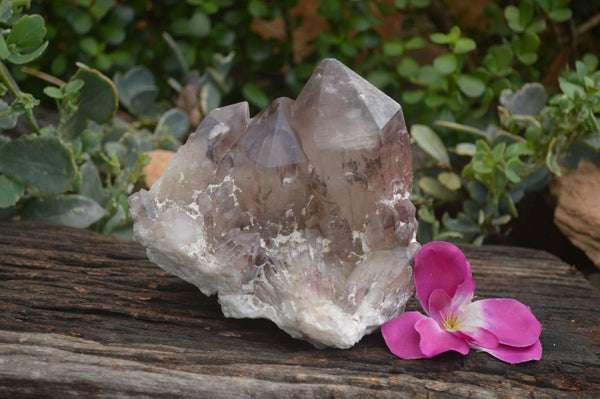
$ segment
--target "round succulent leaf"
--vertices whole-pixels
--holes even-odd
[[[90,9],[90,13],[97,19],[103,18],[116,4],[116,0],[95,0],[93,4]]]
[[[371,25],[368,17],[364,15],[352,15],[347,21],[348,27],[353,30],[359,31],[359,32],[368,30],[369,29]]]
[[[451,191],[455,191],[460,189],[462,185],[461,179],[456,173],[452,172],[445,171],[440,173],[437,178],[440,183],[446,188]]]
[[[436,57],[433,62],[434,67],[441,73],[445,75],[451,74],[456,71],[458,65],[458,61],[456,55],[451,53],[445,53],[447,54],[442,54]]]
[[[472,98],[476,98],[480,96],[485,92],[486,86],[484,82],[478,78],[470,75],[462,74],[457,78],[456,82],[461,92],[467,96]]]
[[[211,29],[211,22],[209,17],[205,14],[201,12],[197,12],[189,19],[189,35],[196,38],[201,38],[206,36],[210,33]]]
[[[462,54],[467,53],[475,49],[476,47],[476,43],[473,39],[467,38],[458,38],[454,44],[454,52],[457,54]]]
[[[451,40],[448,35],[438,32],[437,32],[430,35],[430,39],[433,43],[440,44],[447,44],[451,42]]]
[[[420,102],[425,98],[426,92],[422,90],[407,90],[402,93],[402,99],[404,104],[415,104]]]
[[[468,234],[479,233],[480,229],[478,223],[466,214],[462,212],[458,213],[456,218],[450,217],[448,213],[444,213],[442,220],[444,227],[450,230],[459,232],[464,234]]]
[[[399,75],[406,78],[409,78],[415,75],[419,71],[420,67],[417,61],[409,57],[404,56],[400,58],[396,67],[396,70]]]
[[[494,226],[500,226],[505,225],[509,223],[511,219],[511,215],[507,214],[505,214],[494,218],[491,220],[491,224]]]
[[[475,155],[476,151],[476,146],[472,143],[463,142],[456,145],[454,152],[459,155],[464,156],[471,156]]]
[[[437,161],[445,165],[449,165],[450,162],[448,153],[444,144],[438,135],[428,126],[419,124],[416,124],[411,127],[410,132],[412,138],[421,149]]]
[[[568,20],[572,17],[572,10],[568,8],[561,8],[563,9],[558,9],[550,11],[548,14],[548,16],[552,21],[562,23],[560,22],[564,22]]]
[[[19,199],[23,196],[24,192],[24,186],[18,182],[10,178],[5,175],[0,175],[0,208],[6,208],[15,205]]]
[[[442,76],[436,68],[432,66],[427,65],[421,68],[420,68],[418,72],[415,77],[416,82],[423,85],[427,85],[440,79]]]
[[[422,37],[418,36],[414,36],[406,41],[404,45],[406,49],[419,49],[425,47],[427,43],[425,39]]]
[[[143,66],[137,66],[132,68],[124,74],[117,72],[113,79],[118,92],[119,98],[128,109],[131,105],[131,99],[140,92],[145,92],[147,96],[149,93],[149,88],[154,88],[157,94],[158,93],[158,89],[155,83],[154,77],[149,69]],[[152,97],[151,101],[154,102],[156,97]]]
[[[396,56],[401,55],[404,53],[405,43],[402,41],[398,39],[388,39],[390,40],[385,40],[383,43],[383,51],[384,55],[389,56]]]
[[[92,199],[102,206],[108,205],[109,196],[105,189],[103,188],[102,183],[98,169],[94,163],[89,161],[82,165],[79,172],[81,176],[82,180],[79,188],[78,193],[84,196]]]
[[[14,64],[20,65],[28,63],[38,58],[45,50],[48,46],[49,42],[47,40],[34,50],[26,53],[13,53],[8,57],[8,61]]]
[[[76,194],[55,196],[44,199],[36,199],[28,203],[24,208],[21,216],[23,220],[30,220],[41,221],[73,227],[78,228],[86,228],[101,219],[106,213],[104,209],[91,198]]]
[[[14,44],[18,51],[29,50],[40,45],[42,43],[47,31],[44,23],[44,19],[39,15],[25,15],[18,20],[12,27],[6,40],[9,45]]]
[[[393,72],[384,70],[378,70],[372,72],[368,74],[367,79],[370,82],[377,88],[382,89],[388,86],[398,79]]]
[[[100,124],[104,123],[112,119],[116,113],[118,106],[118,99],[117,90],[114,84],[105,76],[97,70],[85,67],[81,67],[73,77],[72,80],[81,79],[84,83],[80,91],[79,106],[76,115],[92,120]]]
[[[85,34],[89,32],[93,25],[93,20],[90,14],[85,12],[81,12],[72,19],[71,25],[73,26],[73,30],[80,35]]]
[[[454,201],[460,198],[460,194],[456,192],[449,190],[442,185],[436,178],[429,176],[424,176],[418,180],[418,185],[421,190],[432,197],[439,200],[444,201]]]
[[[162,115],[158,122],[154,132],[155,135],[168,134],[181,141],[187,134],[189,129],[189,117],[184,111],[178,108],[172,108]]]
[[[57,137],[41,136],[23,136],[0,146],[0,172],[23,184],[45,196],[61,193],[70,187],[76,176],[76,168],[72,151]]]

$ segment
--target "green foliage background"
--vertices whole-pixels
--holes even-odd
[[[600,75],[598,71],[600,0],[584,1],[554,0],[485,1],[484,23],[466,23],[452,3],[439,0],[333,0],[314,2],[324,29],[306,44],[300,57],[294,45],[294,33],[312,23],[304,14],[292,11],[299,1],[167,0],[144,1],[90,0],[36,0],[30,1],[0,0],[0,10],[29,8],[22,22],[16,20],[19,13],[6,17],[0,48],[5,86],[13,101],[0,103],[0,128],[10,131],[20,114],[29,120],[32,134],[27,137],[0,136],[0,187],[7,187],[0,199],[1,216],[46,220],[92,228],[110,234],[127,230],[130,223],[126,199],[140,175],[145,151],[157,148],[176,149],[204,114],[220,104],[247,100],[258,110],[278,96],[295,97],[321,58],[336,57],[401,103],[417,150],[423,159],[415,165],[414,199],[420,220],[420,241],[443,239],[481,243],[490,236],[502,236],[518,214],[516,204],[527,194],[545,188],[552,175],[560,175],[560,164],[575,166],[581,157],[599,159]],[[58,155],[44,166],[57,173],[48,190],[19,170],[28,170],[10,155],[16,150],[32,154],[43,144]],[[57,127],[37,127],[32,112],[38,101],[56,101],[61,121]],[[277,22],[283,37],[269,38],[259,26]],[[39,81],[43,71],[58,79],[41,94]],[[98,99],[90,95],[101,88],[105,91]],[[38,34],[27,36],[19,24]],[[83,220],[81,208],[94,217]],[[117,100],[123,113],[115,117]],[[28,76],[21,67],[25,63],[31,68]]]

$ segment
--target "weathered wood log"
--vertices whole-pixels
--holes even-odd
[[[25,222],[4,222],[0,224],[0,398],[116,398],[123,397],[178,398],[189,397],[212,398],[322,398],[441,398],[460,397],[481,398],[504,397],[527,398],[600,397],[600,293],[565,263],[544,252],[510,247],[463,247],[478,283],[477,297],[512,297],[528,305],[544,326],[541,339],[544,350],[542,361],[515,365],[505,364],[484,353],[472,352],[465,357],[451,352],[431,359],[408,361],[397,358],[388,351],[379,332],[372,333],[350,350],[317,350],[307,343],[293,339],[266,320],[224,319],[215,298],[202,295],[196,288],[168,274],[146,260],[145,253],[136,242],[105,237],[88,231]]]

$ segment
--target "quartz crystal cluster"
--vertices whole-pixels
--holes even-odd
[[[412,292],[412,264],[419,245],[415,241],[416,222],[410,197],[412,182],[410,143],[400,105],[337,60],[327,59],[321,62],[296,100],[281,97],[251,119],[245,102],[212,110],[171,160],[165,172],[149,191],[141,190],[130,197],[135,236],[146,249],[149,259],[165,270],[195,285],[206,295],[216,294],[226,317],[268,318],[292,336],[307,340],[317,346],[351,347],[364,335],[401,313]]]

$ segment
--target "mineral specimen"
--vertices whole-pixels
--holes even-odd
[[[412,293],[412,264],[418,245],[415,240],[416,222],[410,197],[412,182],[411,157],[409,139],[400,105],[335,59],[321,61],[296,101],[281,97],[253,118],[249,117],[248,104],[244,102],[212,110],[172,158],[165,172],[149,191],[142,190],[130,197],[135,236],[146,248],[149,259],[167,271],[195,285],[206,295],[216,294],[226,317],[268,318],[292,336],[310,341],[316,346],[351,347],[363,336],[399,314]]]

